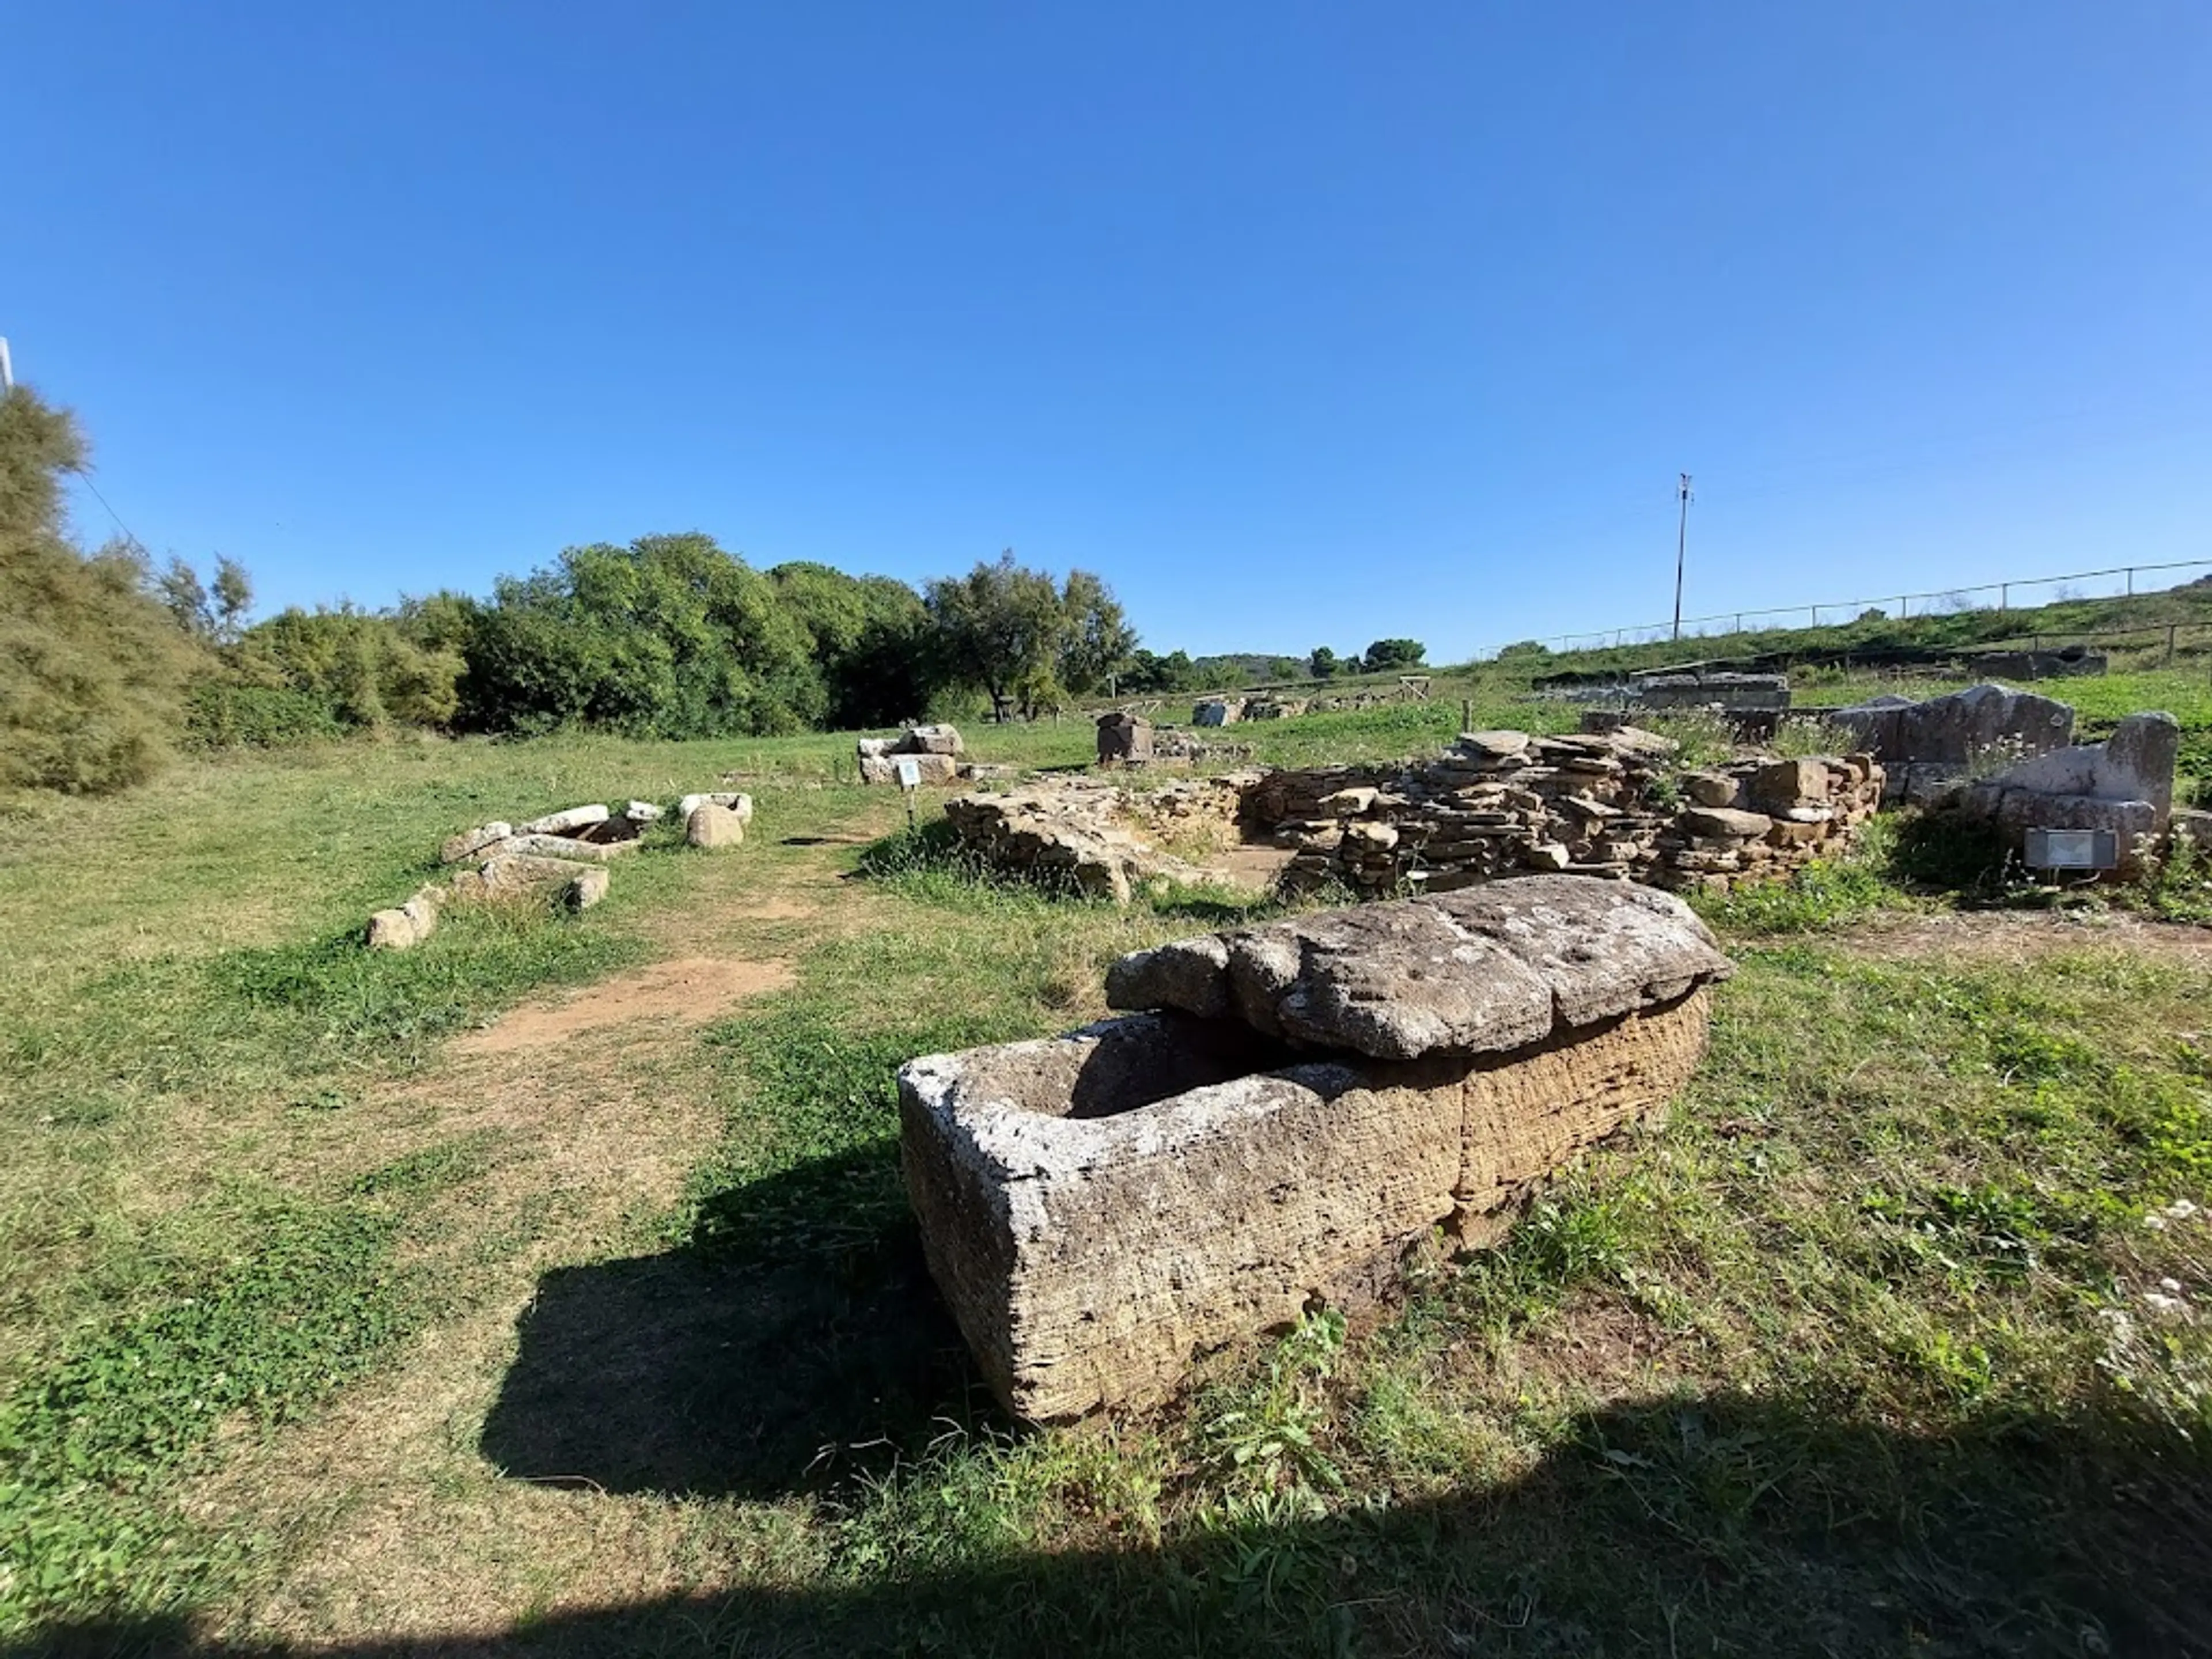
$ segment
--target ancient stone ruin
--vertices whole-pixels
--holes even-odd
[[[918,786],[943,787],[1003,769],[981,768],[961,759],[966,750],[960,732],[948,723],[911,726],[898,738],[861,738],[855,745],[861,782],[878,785],[899,783],[901,759],[909,761]]]
[[[1182,940],[1120,960],[1107,980],[1109,1004],[1136,1012],[1060,1036],[915,1060],[900,1071],[902,1164],[930,1267],[985,1377],[1014,1413],[1040,1422],[1164,1399],[1182,1383],[1195,1356],[1288,1323],[1318,1301],[1353,1307],[1392,1292],[1407,1249],[1437,1230],[1462,1249],[1494,1243],[1532,1191],[1578,1151],[1660,1110],[1694,1070],[1705,1042],[1709,985],[1732,971],[1706,929],[1677,898],[1622,884],[1555,875]]]
[[[957,796],[945,802],[945,815],[963,848],[995,870],[1126,904],[1137,886],[1157,877],[1192,882],[1203,877],[1201,869],[1159,848],[1161,839],[1220,844],[1232,838],[1241,787],[1256,774],[1177,781],[1143,793],[1131,793],[1099,780],[1077,779],[1034,783],[1006,792]]]
[[[1679,890],[1771,878],[1844,848],[1879,804],[1881,769],[1867,755],[1800,761],[1746,760],[1709,773],[1680,775],[1669,760],[1673,743],[1626,726],[1606,733],[1544,738],[1514,731],[1464,733],[1444,756],[1401,764],[1236,772],[1146,793],[1085,780],[1035,783],[1008,793],[975,793],[948,801],[946,814],[964,846],[993,867],[1015,874],[1049,873],[1086,891],[1125,899],[1133,884],[1161,874],[1188,878],[1188,866],[1158,854],[1153,838],[1267,844],[1291,854],[1281,879],[1291,891],[1310,891],[1336,882],[1361,896],[1447,891],[1506,876],[1560,872],[1625,878]]]
[[[2013,690],[1997,684],[1984,684],[1922,702],[1889,695],[1829,714],[1830,721],[1853,732],[1861,744],[1884,763],[1886,803],[1927,805],[1951,793],[1975,767],[1990,759],[2020,759],[2071,744],[2075,714],[2069,705],[2036,694]]]
[[[1960,811],[1995,823],[2015,854],[2023,852],[2027,830],[2037,828],[2109,832],[2113,837],[2118,872],[2131,873],[2150,856],[2170,827],[2180,728],[2173,715],[2154,712],[2130,716],[2102,743],[2053,749],[1964,787],[1955,799]]]
[[[1633,676],[1629,683],[1629,696],[1634,706],[1645,710],[1709,710],[1727,713],[1747,712],[1780,714],[1790,707],[1790,688],[1787,675],[1720,672],[1689,671]]]
[[[1139,714],[1123,709],[1100,714],[1097,720],[1097,761],[1102,766],[1119,764],[1144,764],[1153,757],[1153,729],[1150,721]]]
[[[596,905],[610,890],[609,860],[637,847],[647,825],[665,816],[660,805],[633,799],[617,814],[602,804],[586,804],[515,825],[501,820],[465,830],[447,838],[440,849],[440,863],[453,868],[446,881],[423,885],[402,905],[373,913],[365,929],[365,943],[374,950],[407,950],[434,933],[441,911],[450,904],[557,899],[577,911]],[[754,809],[750,796],[732,792],[685,796],[678,807],[691,845],[713,847],[739,842]]]

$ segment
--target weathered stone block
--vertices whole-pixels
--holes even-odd
[[[524,823],[517,834],[523,836],[566,836],[574,831],[606,821],[611,815],[605,805],[591,804],[564,810]]]
[[[731,808],[710,802],[696,806],[686,817],[686,841],[692,847],[711,849],[739,845],[744,840],[745,820]]]
[[[368,919],[366,934],[367,946],[373,950],[399,950],[411,948],[421,941],[428,930],[422,927],[420,918],[402,907],[376,911]]]
[[[1819,759],[1803,758],[1778,761],[1762,765],[1750,775],[1747,791],[1752,806],[1778,817],[1800,804],[1825,801],[1829,796],[1831,781],[1826,762]]]
[[[1171,1014],[1136,1014],[1056,1039],[917,1060],[900,1073],[903,1166],[930,1266],[985,1376],[1013,1413],[1033,1421],[1066,1420],[1105,1405],[1154,1403],[1176,1390],[1194,1356],[1291,1322],[1316,1297],[1354,1307],[1390,1291],[1405,1249],[1437,1226],[1467,1246],[1494,1241],[1526,1194],[1575,1152],[1662,1108],[1692,1071],[1704,1047],[1707,998],[1700,992],[1528,1052],[1386,1062],[1354,1059],[1291,1063],[1242,1026]]]
[[[538,894],[565,887],[586,868],[574,860],[537,855],[519,852],[501,852],[486,860],[477,873],[477,880],[465,884],[456,879],[456,890],[469,896],[495,900]]]
[[[1771,819],[1765,814],[1725,808],[1700,808],[1688,810],[1680,816],[1683,827],[1692,836],[1737,841],[1756,839],[1765,835],[1771,826]]]
[[[563,893],[564,902],[572,909],[580,911],[592,908],[603,900],[610,890],[611,876],[607,869],[596,867],[581,870],[569,881]]]
[[[1493,1240],[1527,1193],[1572,1152],[1661,1108],[1693,1069],[1705,1043],[1707,984],[1732,969],[1680,901],[1613,881],[1533,876],[1509,883],[1186,940],[1121,961],[1109,975],[1109,1000],[1158,1007],[1055,1038],[915,1060],[900,1072],[903,1166],[932,1269],[986,1376],[1014,1412],[1036,1421],[1069,1418],[1108,1403],[1146,1403],[1173,1392],[1195,1354],[1289,1322],[1316,1297],[1353,1304],[1392,1288],[1402,1251],[1435,1226],[1467,1245]]]

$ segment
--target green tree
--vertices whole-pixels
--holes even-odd
[[[885,726],[924,713],[932,694],[929,616],[920,596],[904,583],[882,576],[853,576],[819,563],[798,561],[775,567],[767,573],[788,612],[812,641],[813,658],[824,679],[830,724],[842,730]]]
[[[498,582],[493,601],[470,615],[459,720],[472,729],[536,731],[575,723],[668,738],[779,733],[817,725],[828,712],[828,695],[806,632],[780,599],[774,583],[702,533],[643,537],[623,547],[604,544],[567,550],[552,569]]]
[[[63,480],[87,465],[86,444],[73,417],[20,385],[0,395],[0,788],[36,787],[90,793],[118,789],[152,775],[182,730],[186,684],[213,665],[148,592],[151,578],[141,549],[114,543],[88,557],[68,541],[64,530]]]
[[[1315,648],[1309,657],[1307,667],[1311,678],[1327,680],[1334,678],[1339,670],[1339,659],[1332,648],[1323,646]]]
[[[994,719],[1005,720],[1019,698],[1030,708],[1047,694],[1069,631],[1069,621],[1060,591],[1048,574],[1020,567],[1009,549],[996,562],[979,562],[966,577],[936,579],[928,583],[924,594],[946,679],[981,690],[990,697]]]
[[[1363,658],[1365,671],[1370,672],[1401,672],[1423,665],[1425,653],[1425,647],[1419,641],[1405,638],[1376,640],[1369,646]]]
[[[1138,639],[1110,590],[1102,580],[1090,572],[1072,570],[1066,580],[1060,596],[1067,629],[1059,655],[1056,678],[1066,690],[1079,696],[1097,691],[1131,663]]]
[[[213,611],[216,632],[226,643],[236,641],[243,632],[252,600],[252,591],[249,575],[242,563],[227,556],[218,556],[212,588]]]

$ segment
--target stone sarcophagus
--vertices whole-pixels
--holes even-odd
[[[1732,971],[1701,922],[1674,897],[1624,884],[1578,877],[1530,877],[1425,899],[1365,906],[1177,942],[1121,959],[1109,974],[1109,1002],[1136,1012],[1063,1036],[918,1059],[900,1072],[903,1164],[930,1267],[987,1379],[1014,1413],[1034,1422],[1071,1419],[1104,1405],[1152,1403],[1173,1393],[1197,1356],[1289,1322],[1316,1301],[1357,1305],[1390,1291],[1406,1248],[1438,1227],[1465,1248],[1492,1243],[1533,1188],[1580,1149],[1663,1108],[1703,1054],[1710,984]]]

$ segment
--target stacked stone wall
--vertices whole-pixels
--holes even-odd
[[[1513,874],[1557,871],[1630,879],[1672,890],[1724,890],[1741,881],[1777,878],[1818,857],[1844,851],[1881,802],[1881,769],[1869,755],[1782,761],[1751,759],[1685,777],[1668,761],[1671,744],[1627,727],[1605,735],[1532,738],[1519,732],[1468,733],[1443,758],[1398,767],[1335,767],[1271,773],[1245,793],[1245,833],[1297,850],[1285,880],[1306,890],[1334,880],[1365,896],[1413,886],[1437,893]]]

